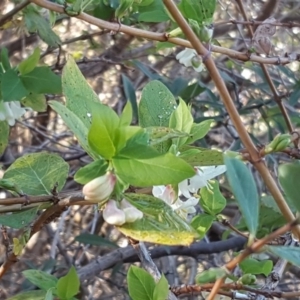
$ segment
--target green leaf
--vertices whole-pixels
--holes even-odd
[[[61,78],[53,72],[51,70],[49,67],[36,67],[30,72],[20,76],[20,78],[22,82],[28,91],[29,91],[36,94],[48,93],[53,94],[62,94]]]
[[[215,219],[214,216],[209,215],[205,214],[201,214],[194,217],[191,222],[191,226],[196,230],[199,235],[198,239],[200,240],[201,239],[205,236],[206,233],[210,228],[213,223],[214,219]]]
[[[271,260],[267,260],[261,261],[251,258],[245,258],[240,264],[239,262],[239,266],[242,270],[245,275],[247,273],[255,275],[262,274],[266,276],[268,276],[271,272],[273,268],[273,263]]]
[[[23,228],[28,225],[36,218],[37,214],[38,207],[33,207],[33,208],[25,210],[20,212],[9,214],[0,214],[0,222],[2,225],[17,229],[19,229]]]
[[[146,131],[149,135],[149,144],[152,145],[156,145],[165,141],[176,138],[184,137],[188,137],[188,133],[177,130],[167,127],[149,127],[145,128]]]
[[[107,172],[108,164],[105,160],[101,159],[99,159],[79,169],[76,173],[74,177],[74,180],[81,184],[85,184],[98,177],[102,176]]]
[[[9,136],[9,126],[7,122],[5,121],[0,121],[0,156],[3,153],[6,148],[8,144]]]
[[[160,279],[157,283],[154,290],[153,295],[153,300],[164,300],[168,298],[169,290],[169,285],[167,280],[164,275],[163,273]]]
[[[169,120],[172,112],[176,109],[177,105],[173,95],[172,94],[165,85],[158,81],[156,80],[150,82],[145,86],[143,90],[139,106],[139,123],[141,127],[149,127],[156,126],[165,127],[169,127]],[[171,142],[167,141],[161,144],[160,144],[155,147],[159,152],[163,153],[167,152],[171,145]]]
[[[40,50],[39,48],[35,48],[33,53],[26,59],[21,62],[18,67],[19,70],[22,75],[23,75],[32,71],[37,65],[39,61],[40,57]]]
[[[30,94],[25,97],[25,98],[21,100],[22,105],[25,107],[29,107],[38,112],[42,112],[46,111],[47,107],[46,98],[44,94],[40,94],[30,93]]]
[[[23,10],[25,21],[26,26],[29,32],[33,33],[37,32],[41,39],[50,46],[52,47],[56,47],[60,45],[61,43],[60,39],[53,31],[50,26],[50,24],[45,17],[42,16],[31,6]]]
[[[223,153],[219,151],[215,150],[200,150],[197,147],[190,147],[184,149],[195,150],[199,150],[197,153],[181,152],[180,156],[179,157],[183,159],[186,162],[193,166],[210,166],[215,165],[215,166],[224,164]],[[181,149],[178,150],[182,151]]]
[[[189,100],[197,96],[201,93],[205,91],[206,89],[204,86],[203,87],[199,81],[188,86],[183,90],[180,93],[180,97],[189,103]]]
[[[159,81],[155,80],[148,83],[143,89],[141,98],[139,106],[139,121],[141,127],[148,127],[155,126],[168,127],[171,114],[176,109],[177,105],[174,97],[165,85]]]
[[[130,101],[133,113],[133,115],[137,120],[138,116],[138,109],[136,96],[135,91],[133,84],[129,78],[126,75],[122,74],[122,79],[124,91],[127,101],[129,100]]]
[[[10,69],[3,74],[1,80],[1,88],[3,100],[6,102],[11,101],[16,101],[20,100],[28,94],[29,92],[25,87],[22,82],[18,76],[16,71],[14,69]]]
[[[216,0],[182,0],[178,7],[179,7],[185,18],[189,19],[193,19],[197,21],[197,22],[201,24],[204,21],[208,20],[212,21],[213,16],[216,6]]]
[[[164,6],[161,0],[154,0],[151,4],[147,6],[143,6],[139,7],[139,12],[138,21],[141,22],[152,22],[156,23],[163,22],[170,20],[169,16],[168,15],[165,10]]]
[[[236,200],[239,204],[239,208],[241,211],[247,225],[249,231],[251,235],[255,236],[258,227],[259,213],[259,202],[258,195],[256,187],[255,182],[251,173],[243,162],[237,159],[228,157],[225,154],[224,158],[227,169],[227,173],[228,180]]]
[[[125,235],[137,240],[142,241],[160,244],[173,245],[182,245],[189,246],[197,235],[195,231],[175,212],[174,212],[170,206],[163,201],[150,195],[134,194],[126,193],[123,197],[138,209],[144,213],[143,218],[133,223],[127,223],[117,228]]]
[[[291,246],[268,246],[267,245],[266,250],[271,252],[279,257],[284,259],[288,261],[294,265],[298,267],[300,267],[300,249],[299,247]]]
[[[300,165],[297,160],[297,162],[282,164],[279,166],[278,171],[279,177],[279,181],[284,191],[284,192],[291,201],[298,211],[300,211],[299,190],[298,184],[299,184],[300,169]]]
[[[57,294],[59,298],[64,299],[70,299],[74,296],[79,293],[80,281],[75,269],[73,265],[67,274],[59,279],[57,283]]]
[[[78,140],[79,143],[86,152],[93,158],[97,158],[97,155],[93,154],[93,152],[88,144],[88,139],[87,141],[88,134],[88,130],[87,128],[77,115],[76,115],[70,110],[67,107],[56,101],[50,101],[48,102],[52,109],[58,113],[61,117],[65,123],[74,134]]]
[[[47,290],[55,287],[58,281],[58,279],[54,276],[43,271],[37,270],[31,269],[33,270],[26,270],[21,273],[24,275],[25,279],[26,278],[33,284],[39,288],[43,290],[47,291]]]
[[[209,119],[197,124],[194,123],[192,126],[190,133],[191,137],[188,138],[186,142],[186,144],[190,144],[200,139],[201,139],[209,132],[211,124],[214,121],[210,119]]]
[[[25,194],[32,195],[50,195],[52,190],[58,182],[57,191],[60,191],[63,187],[68,176],[69,166],[61,157],[55,154],[45,153],[39,153],[27,154],[17,159],[5,172],[3,178],[8,179],[22,190]]]
[[[131,265],[127,274],[127,280],[129,293],[130,297],[134,300],[153,300],[152,296],[155,288],[155,282],[153,278],[149,273],[142,269],[132,265],[132,267]]]
[[[191,108],[187,106],[185,102],[180,98],[179,100],[179,104],[176,109],[172,112],[169,122],[169,127],[173,128],[178,130],[189,134],[191,130],[193,123],[193,117],[191,114]],[[188,139],[188,137],[184,137],[176,140],[176,145],[179,147],[184,144],[185,144]]]
[[[11,67],[9,59],[8,49],[4,47],[3,47],[1,51],[1,64],[3,68],[6,72],[11,69]]]
[[[92,234],[81,234],[75,238],[75,241],[77,241],[84,244],[88,244],[93,245],[106,247],[113,248],[118,248],[118,245],[114,243],[109,240],[98,235]]]
[[[66,104],[67,108],[73,112],[81,121],[89,130],[91,124],[92,107],[89,105],[94,102],[99,103],[99,98],[93,90],[89,85],[77,66],[73,58],[69,57],[66,65],[64,66],[62,74],[62,83],[63,93],[66,98]]]
[[[213,216],[218,214],[225,208],[226,204],[226,200],[220,191],[218,181],[214,180],[210,180],[212,181],[209,181],[209,187],[204,187],[200,189],[200,203],[205,212]]]
[[[194,176],[195,172],[194,169],[182,160],[171,153],[166,153],[166,154],[156,157],[146,159],[140,158],[133,158],[128,159],[125,157],[117,156],[113,158],[112,162],[118,176],[125,182],[137,186],[143,187],[152,185],[156,185],[177,184],[183,180]]]
[[[201,273],[196,275],[195,282],[198,284],[203,284],[207,283],[214,282],[218,279],[226,276],[226,270],[222,268],[211,268],[208,270],[206,270]]]
[[[117,114],[109,107],[100,103],[91,103],[92,113],[92,124],[88,134],[88,141],[91,148],[94,151],[98,154],[107,159],[111,158],[115,155],[118,145],[116,140],[115,142],[116,130],[119,125],[120,120]]]
[[[129,126],[131,124],[132,120],[132,107],[131,103],[127,101],[125,106],[120,117],[120,126]]]
[[[34,300],[45,300],[46,291],[42,290],[36,290],[32,291],[22,292],[9,298],[6,299],[8,300]]]

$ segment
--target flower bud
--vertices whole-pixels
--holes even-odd
[[[113,190],[116,182],[116,178],[114,174],[108,171],[105,175],[98,177],[94,179],[88,183],[83,187],[83,193],[85,196],[85,200],[87,200],[91,202],[97,203],[102,201],[109,197]]]
[[[124,211],[118,208],[117,206],[117,202],[114,200],[109,200],[106,204],[105,208],[103,211],[103,217],[106,222],[112,225],[115,225],[120,226],[124,224],[126,220]]]
[[[121,208],[125,214],[126,223],[132,223],[140,219],[142,219],[143,216],[143,212],[139,210],[128,202],[127,200],[123,199],[121,202]]]

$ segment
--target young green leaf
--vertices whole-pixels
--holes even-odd
[[[127,274],[127,280],[129,293],[130,297],[134,300],[153,300],[153,295],[152,297],[155,287],[155,282],[153,278],[149,273],[142,269],[132,265],[129,269],[128,273]]]
[[[103,158],[110,159],[116,154],[116,150],[118,146],[116,142],[116,131],[119,126],[120,119],[116,113],[109,107],[100,103],[89,103],[92,110],[92,124],[89,131],[88,136],[88,141],[90,146],[92,150],[103,157]]]
[[[227,169],[227,177],[232,190],[246,223],[249,231],[251,235],[255,236],[258,227],[259,213],[259,200],[255,182],[252,175],[246,166],[243,162],[235,158],[231,158],[226,155],[225,154],[224,158]]]
[[[284,191],[284,192],[291,201],[298,211],[300,211],[299,191],[298,183],[299,185],[300,171],[300,165],[297,160],[297,162],[282,164],[279,166],[278,171],[279,177],[279,181]]]
[[[151,158],[145,158],[133,157],[129,159],[123,156],[115,156],[112,161],[118,177],[120,177],[125,182],[137,186],[143,187],[152,185],[156,185],[177,184],[183,180],[191,177],[195,175],[194,169],[182,160],[171,153],[166,153],[166,154]]]
[[[8,179],[22,190],[25,194],[32,195],[50,195],[53,188],[58,184],[57,191],[60,191],[63,187],[68,176],[69,166],[59,155],[42,152],[40,153],[27,154],[17,159],[5,172],[3,178]]]
[[[191,113],[191,108],[187,106],[185,102],[180,98],[179,100],[179,104],[175,110],[172,113],[170,117],[169,123],[169,127],[170,127],[189,134],[193,125],[193,117]],[[188,137],[183,137],[175,140],[176,145],[179,147],[184,144],[185,144],[188,139]]]
[[[260,261],[253,258],[249,258],[249,257],[245,259],[240,263],[239,262],[239,266],[242,270],[245,275],[247,273],[257,275],[262,274],[266,276],[268,276],[271,272],[273,268],[273,262],[270,260],[268,260]]]
[[[154,290],[153,295],[153,300],[164,300],[168,298],[169,289],[169,285],[167,280],[164,275],[163,273],[160,279],[157,283]]]
[[[206,270],[199,274],[197,274],[195,280],[197,284],[203,284],[216,281],[218,279],[226,276],[226,270],[222,268],[211,268],[208,270]]]
[[[130,102],[128,101],[127,101],[125,106],[120,117],[120,126],[129,126],[131,124],[132,120],[132,106]]]
[[[127,193],[123,195],[125,199],[138,209],[144,213],[143,219],[136,221],[133,223],[126,223],[120,227],[117,228],[127,236],[129,236],[136,240],[168,245],[183,245],[187,246],[192,243],[197,234],[170,206],[163,201],[159,199],[149,195],[135,194]]]
[[[209,187],[204,187],[200,189],[200,203],[205,212],[213,216],[218,214],[225,208],[226,204],[226,200],[220,191],[218,181],[212,179],[209,183]]]
[[[37,65],[39,61],[40,57],[40,50],[39,48],[35,48],[33,53],[26,59],[21,62],[18,67],[19,71],[20,71],[21,75],[23,75],[32,71]]]
[[[73,265],[67,274],[59,279],[56,286],[57,288],[57,296],[61,299],[70,299],[77,294],[78,294],[79,290],[80,284],[79,278],[76,272],[76,270]]]
[[[201,139],[209,132],[211,124],[214,121],[210,119],[209,119],[199,123],[195,123],[193,124],[191,129],[190,132],[191,137],[188,138],[186,142],[186,144],[190,144],[196,141]]]
[[[202,239],[210,228],[213,223],[214,219],[215,219],[214,216],[205,214],[201,214],[194,217],[191,222],[191,226],[196,230],[199,235],[198,239]]]
[[[88,130],[87,128],[78,116],[65,106],[60,103],[56,101],[50,101],[48,102],[52,109],[58,113],[61,117],[65,123],[74,134],[78,140],[79,143],[82,147],[92,158],[97,159],[99,156],[94,153],[88,144],[87,138],[88,136]]]
[[[81,184],[85,184],[98,177],[102,176],[107,172],[108,164],[104,159],[99,159],[81,168],[75,173],[74,180]]]
[[[6,72],[11,69],[11,65],[9,60],[8,49],[4,47],[3,47],[1,51],[1,64],[3,68]]]
[[[99,98],[93,90],[89,85],[84,77],[80,71],[73,58],[69,57],[66,65],[64,66],[62,74],[62,85],[63,93],[66,98],[66,104],[67,108],[73,112],[81,121],[85,126],[89,129],[91,125],[91,121],[92,109],[89,103],[99,103]]]

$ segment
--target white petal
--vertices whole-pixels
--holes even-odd
[[[189,198],[191,197],[188,187],[188,181],[186,180],[183,181],[178,184],[178,185],[180,193],[180,195],[181,193],[184,197]]]
[[[162,195],[164,192],[166,188],[164,185],[159,185],[161,186],[153,186],[152,191],[153,196],[161,199]]]

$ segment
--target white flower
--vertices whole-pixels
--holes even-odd
[[[197,174],[191,178],[183,181],[179,183],[179,187],[180,193],[186,197],[186,198],[190,198],[192,193],[193,194],[197,193],[199,189],[203,187],[208,185],[208,181],[212,179],[217,176],[218,176],[226,171],[226,167],[225,165],[221,165],[219,166],[195,167]]]
[[[21,107],[21,105],[19,101],[15,101],[5,102],[2,100],[0,100],[0,121],[7,121],[10,126],[14,126],[15,124],[15,120],[21,117],[26,112],[26,108]]]
[[[132,223],[140,219],[142,219],[143,215],[143,212],[139,210],[128,202],[127,200],[123,199],[120,204],[119,206],[116,200],[109,200],[106,204],[106,205],[103,211],[103,217],[106,222],[112,225],[122,226],[125,223]]]
[[[120,204],[121,208],[125,214],[126,223],[132,223],[143,218],[143,212],[138,209],[132,205],[125,199],[123,199]]]
[[[196,72],[201,72],[204,68],[201,57],[200,57],[194,49],[186,48],[186,49],[180,52],[176,55],[176,59],[179,60],[180,63],[187,67],[193,67]]]
[[[157,198],[161,199],[173,209],[179,215],[184,219],[186,220],[188,216],[188,214],[191,214],[196,212],[196,210],[194,206],[198,204],[198,199],[190,196],[189,194],[189,198],[185,201],[181,201],[178,197],[177,199],[176,194],[171,185],[166,185],[168,186],[153,186],[152,193]]]
[[[115,225],[120,226],[124,224],[126,220],[125,214],[122,210],[117,207],[117,202],[114,200],[109,200],[106,204],[106,205],[103,211],[103,217],[106,222],[112,225]]]
[[[100,202],[108,198],[113,191],[116,181],[116,177],[113,173],[109,172],[108,172],[104,175],[96,178],[84,185],[83,189],[83,193],[85,196],[85,200],[96,203]]]

